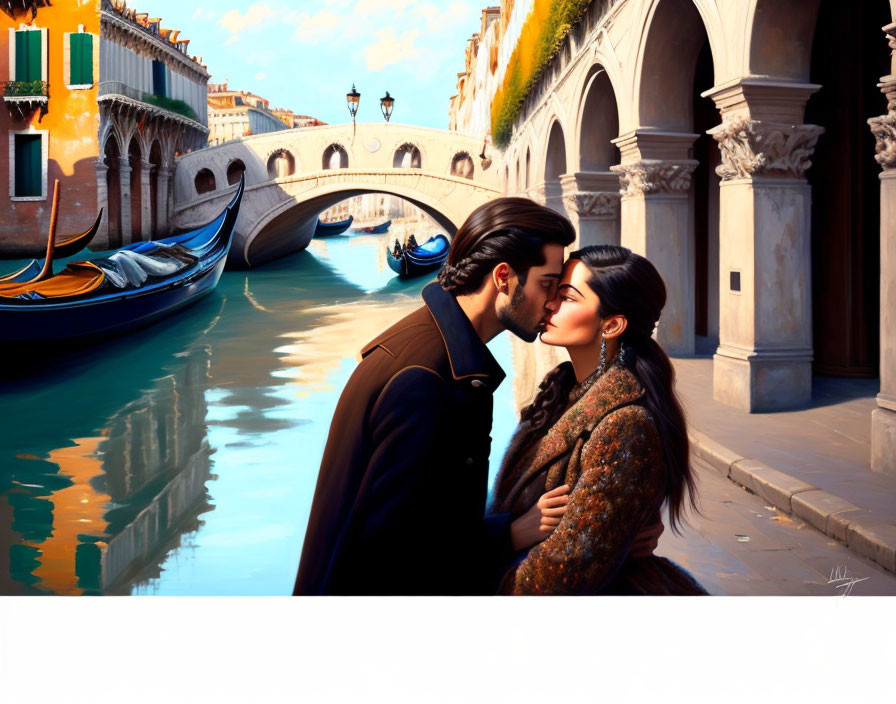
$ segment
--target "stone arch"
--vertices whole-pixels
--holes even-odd
[[[393,168],[422,168],[422,160],[421,151],[418,146],[412,143],[404,143],[395,150],[392,164]]]
[[[691,0],[655,0],[647,15],[636,71],[637,128],[651,127],[684,134],[693,128],[693,106],[692,97],[694,73],[699,53],[709,38],[702,17]]]
[[[509,189],[510,185],[510,168],[508,164],[505,164],[504,183],[504,189],[505,193],[511,192]]]
[[[555,119],[551,124],[549,135],[545,152],[543,177],[546,184],[556,182],[559,187],[559,177],[567,172],[566,145],[565,135],[560,121]]]
[[[136,134],[130,140],[128,147],[128,160],[130,168],[130,216],[131,224],[130,241],[137,241],[141,240],[142,224],[142,185],[141,173],[143,168],[142,160],[144,152]]]
[[[748,74],[767,76],[807,83],[809,78],[812,49],[820,0],[754,0],[748,19]]]
[[[524,189],[527,191],[531,184],[531,150],[528,145],[526,149],[525,159],[523,166],[523,178],[522,180]]]
[[[582,90],[578,115],[577,149],[578,171],[607,171],[619,162],[619,150],[612,141],[619,135],[619,110],[614,89],[608,74],[600,64],[594,64],[589,71]]]
[[[349,160],[347,151],[341,144],[333,143],[328,146],[324,151],[322,157],[322,167],[324,170],[344,168],[348,168],[349,164]]]
[[[201,195],[212,192],[216,190],[216,181],[214,173],[209,168],[201,168],[196,174],[194,178],[194,184],[197,194]]]
[[[369,193],[379,193],[391,195],[407,200],[435,219],[451,237],[463,223],[459,213],[447,213],[440,200],[417,189],[381,182],[359,182],[348,187],[342,183],[335,183],[315,191],[314,196],[301,192],[275,205],[256,219],[251,229],[242,240],[241,248],[231,250],[231,260],[243,266],[251,266],[302,247],[293,245],[292,250],[282,250],[284,243],[277,241],[289,238],[301,241],[303,237],[310,241],[316,225],[318,214],[348,198]]]
[[[228,185],[234,185],[239,182],[241,176],[245,174],[246,170],[246,166],[242,159],[238,158],[234,158],[228,164],[226,172],[226,176]]]
[[[121,226],[122,205],[121,200],[121,152],[114,128],[107,131],[103,149],[104,161],[107,168],[106,177],[106,220],[108,231],[108,246],[113,249],[123,245]]]
[[[475,168],[473,160],[468,151],[458,151],[452,158],[450,166],[450,175],[473,180]]]
[[[267,159],[266,168],[269,179],[285,178],[294,174],[296,170],[296,161],[291,151],[285,148],[281,148],[272,152]]]
[[[160,205],[159,182],[159,171],[162,167],[162,151],[160,143],[158,139],[153,139],[149,151],[149,161],[151,165],[150,178],[150,229],[151,235],[155,235],[159,230],[159,217]]]

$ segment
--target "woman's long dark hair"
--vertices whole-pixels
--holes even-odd
[[[656,268],[645,258],[621,246],[601,245],[586,247],[572,253],[569,259],[581,261],[593,272],[588,282],[600,300],[598,315],[603,319],[616,315],[623,315],[628,322],[620,342],[628,348],[625,364],[646,390],[645,405],[654,419],[660,438],[666,463],[667,478],[665,491],[672,528],[678,533],[686,496],[691,508],[695,510],[695,484],[689,461],[689,446],[684,413],[674,391],[674,369],[668,356],[651,336],[666,302],[666,287]],[[530,437],[540,437],[555,423],[566,409],[569,394],[576,382],[571,363],[567,362],[558,366],[545,378],[534,401],[521,411],[521,421],[528,422]]]

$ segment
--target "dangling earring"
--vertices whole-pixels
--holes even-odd
[[[601,348],[600,357],[600,364],[598,368],[598,376],[602,375],[606,368],[606,338],[602,336]]]
[[[620,344],[620,350],[617,356],[618,364],[621,368],[625,366],[626,358],[628,348],[625,344]]]

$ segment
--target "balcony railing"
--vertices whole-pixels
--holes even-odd
[[[47,99],[49,86],[48,82],[42,81],[10,81],[0,83],[1,91],[4,98],[21,99]]]
[[[98,98],[101,99],[105,96],[121,96],[145,105],[161,109],[180,116],[200,125],[204,126],[194,109],[184,101],[155,95],[134,88],[124,83],[116,81],[104,81],[99,84],[98,91]]]

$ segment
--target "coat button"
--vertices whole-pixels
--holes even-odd
[[[474,388],[481,388],[485,386],[484,382],[478,379],[474,379],[471,383]]]

